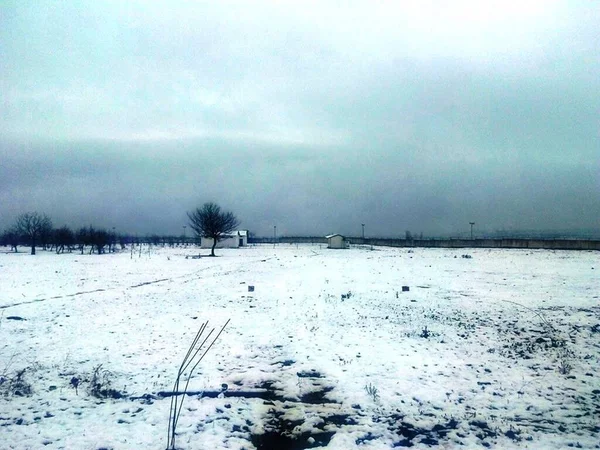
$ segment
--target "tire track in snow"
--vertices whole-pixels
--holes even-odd
[[[25,305],[34,303],[43,302],[48,300],[66,298],[98,292],[102,292],[104,291],[117,289],[118,288],[111,289],[107,289],[101,288],[95,290],[78,292],[76,293],[59,296],[55,296],[43,298],[39,298],[27,301],[19,302],[11,304],[5,305],[0,305],[0,309],[5,309],[17,306]]]
[[[163,279],[155,280],[147,282],[145,282],[135,285],[129,286],[128,289],[133,289],[144,286],[155,284],[166,281],[173,281],[173,279],[169,278],[165,278]]]
[[[14,307],[36,303],[43,302],[50,300],[67,298],[100,292],[107,292],[112,291],[134,289],[145,286],[166,282],[172,282],[183,279],[183,283],[187,283],[200,278],[199,274],[212,269],[218,269],[222,268],[222,264],[213,266],[203,268],[188,274],[178,276],[178,277],[158,279],[123,287],[123,286],[112,288],[101,288],[88,291],[82,291],[70,294],[39,298],[5,305],[0,305],[0,310],[6,309]],[[264,259],[262,258],[252,262],[264,261]],[[229,271],[222,274],[228,274],[233,271]]]

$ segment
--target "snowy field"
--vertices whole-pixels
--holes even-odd
[[[165,449],[171,392],[177,370],[202,321],[218,329],[230,318],[230,323],[199,367],[189,386],[177,429],[178,449],[328,448],[333,449],[384,449],[407,446],[415,448],[600,448],[600,252],[507,250],[354,248],[331,251],[318,245],[269,245],[217,251],[218,258],[186,259],[186,255],[198,254],[198,248],[155,248],[104,255],[56,254],[40,251],[37,256],[0,252],[0,449]]]

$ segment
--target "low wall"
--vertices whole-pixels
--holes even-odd
[[[327,239],[324,237],[287,237],[275,238],[254,237],[252,238],[248,238],[248,244],[267,244],[280,243],[293,244],[297,243],[310,244],[327,244]]]
[[[566,250],[600,250],[600,240],[593,240],[575,239],[571,240],[565,239],[546,240],[540,239],[440,239],[415,240],[348,237],[347,240],[353,245],[367,245],[397,247],[442,248],[496,248],[519,249],[543,249]],[[327,244],[327,239],[322,237],[284,237],[276,239],[276,243],[300,243]],[[250,238],[248,243],[274,243],[273,238]]]

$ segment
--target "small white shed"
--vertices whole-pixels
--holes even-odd
[[[216,248],[236,248],[243,247],[247,246],[247,240],[248,234],[247,230],[239,230],[222,237],[224,238],[218,242]],[[201,248],[212,248],[213,242],[212,238],[201,237]]]
[[[344,249],[348,247],[348,243],[345,238],[345,237],[339,234],[333,234],[325,236],[328,242],[328,248],[335,249]]]

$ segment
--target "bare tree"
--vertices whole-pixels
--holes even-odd
[[[71,248],[75,241],[75,235],[71,229],[67,225],[55,230],[54,231],[54,239],[56,247],[56,254],[64,253],[65,245],[71,253]]]
[[[90,255],[96,250],[99,255],[105,253],[105,247],[109,245],[112,241],[111,233],[103,229],[97,229],[90,225],[91,226],[81,228],[77,233],[76,239],[79,245],[79,248],[82,255],[86,246],[90,246],[89,253]]]
[[[119,244],[121,248],[121,250],[123,250],[127,247],[126,246],[128,243],[132,245],[133,247],[133,239],[129,236],[125,236],[127,235],[120,234],[118,237]]]
[[[91,233],[93,230],[91,226],[89,230],[85,227],[81,227],[77,232],[76,237],[76,241],[79,247],[80,252],[83,255],[85,247],[88,245],[92,245],[92,237]]]
[[[109,245],[112,239],[111,234],[107,231],[103,229],[98,229],[94,230],[91,226],[89,231],[92,238],[92,251],[94,246],[96,247],[98,255],[105,253],[105,247]]]
[[[52,250],[53,242],[54,231],[51,221],[49,226],[47,225],[43,227],[40,233],[39,238],[39,243],[43,250],[47,250],[50,244],[50,250]]]
[[[190,225],[197,237],[213,238],[213,242],[211,250],[211,256],[215,256],[214,250],[218,242],[224,239],[225,236],[233,231],[239,226],[239,222],[235,215],[231,212],[221,210],[220,206],[212,202],[208,202],[191,213],[187,213],[190,220]]]
[[[43,236],[50,235],[52,228],[52,221],[47,215],[34,212],[25,213],[18,216],[16,224],[16,230],[23,236],[28,239],[31,246],[31,254],[35,256],[35,250],[36,242]]]
[[[109,252],[113,252],[112,253],[116,252],[116,248],[118,240],[118,235],[116,232],[114,227],[113,227],[109,234],[110,234]]]
[[[3,245],[9,245],[14,252],[18,252],[18,246],[20,242],[21,237],[18,231],[15,227],[13,227],[4,232],[2,236]]]

